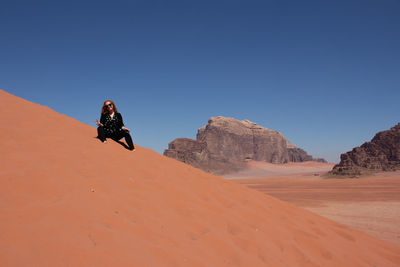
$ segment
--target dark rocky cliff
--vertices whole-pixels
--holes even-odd
[[[247,120],[241,121],[231,118],[227,118],[220,116],[211,118],[205,126],[201,127],[198,131],[196,140],[185,138],[178,138],[171,142],[167,150],[165,150],[164,155],[173,158],[209,172],[220,174],[231,172],[245,167],[247,161],[251,160],[275,163],[300,162],[314,160],[314,159],[303,150],[290,143],[282,134],[274,130],[270,130]],[[325,162],[322,158],[316,160]]]
[[[391,171],[400,169],[400,123],[390,129],[377,133],[373,139],[369,142],[367,142],[349,152],[342,154],[340,163],[334,166],[330,174],[339,175],[356,176],[373,171]]]

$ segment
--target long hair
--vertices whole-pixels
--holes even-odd
[[[113,109],[116,114],[118,111],[116,106],[112,100],[106,100],[103,104],[101,111],[101,114],[108,114],[108,107],[106,105],[107,102],[109,102],[113,105]]]

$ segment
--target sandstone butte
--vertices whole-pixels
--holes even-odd
[[[32,103],[0,90],[1,107],[0,142],[1,165],[0,196],[0,266],[342,266],[400,266],[400,248],[287,203],[177,161],[160,155],[152,150],[138,146],[135,152],[128,151],[119,144],[112,141],[105,145],[97,141],[95,128],[56,112],[47,107]]]
[[[397,125],[388,130],[378,132],[370,142],[363,143],[360,147],[356,147],[351,151],[341,154],[341,159],[340,163],[334,166],[330,174],[355,177],[373,172],[386,171],[394,171],[400,169],[400,122]]]
[[[210,118],[207,124],[199,129],[195,140],[187,138],[177,138],[168,144],[168,149],[164,150],[164,155],[181,161],[205,171],[217,174],[225,174],[240,171],[248,168],[247,161],[256,161],[274,163],[279,164],[280,163],[314,161],[326,162],[324,159],[315,159],[305,151],[297,147],[288,141],[282,134],[277,131],[268,129],[248,120],[244,120],[240,121],[236,119],[219,116]]]

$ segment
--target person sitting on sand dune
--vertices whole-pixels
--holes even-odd
[[[103,105],[101,110],[101,114],[100,123],[97,119],[95,120],[97,127],[98,137],[103,143],[107,143],[106,138],[110,138],[116,141],[118,141],[123,138],[125,138],[125,140],[128,145],[129,150],[135,150],[135,149],[130,133],[129,135],[130,130],[124,126],[122,115],[118,112],[114,102],[110,100],[106,100]]]

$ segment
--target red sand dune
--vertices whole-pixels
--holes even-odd
[[[140,147],[133,153],[114,142],[104,145],[94,138],[96,132],[94,128],[41,106],[0,91],[1,106],[0,143],[1,176],[0,185],[0,266],[7,266],[350,266],[400,266],[400,247],[375,238],[249,188],[203,172],[172,159],[162,156],[151,150]]]
[[[388,241],[400,246],[400,171],[394,172],[390,172],[376,173],[369,176],[355,179],[332,178],[326,179],[322,179],[318,176],[303,173],[287,175],[286,176],[283,169],[279,176],[254,177],[235,179],[234,181],[296,205],[338,222],[363,231],[381,239]]]

